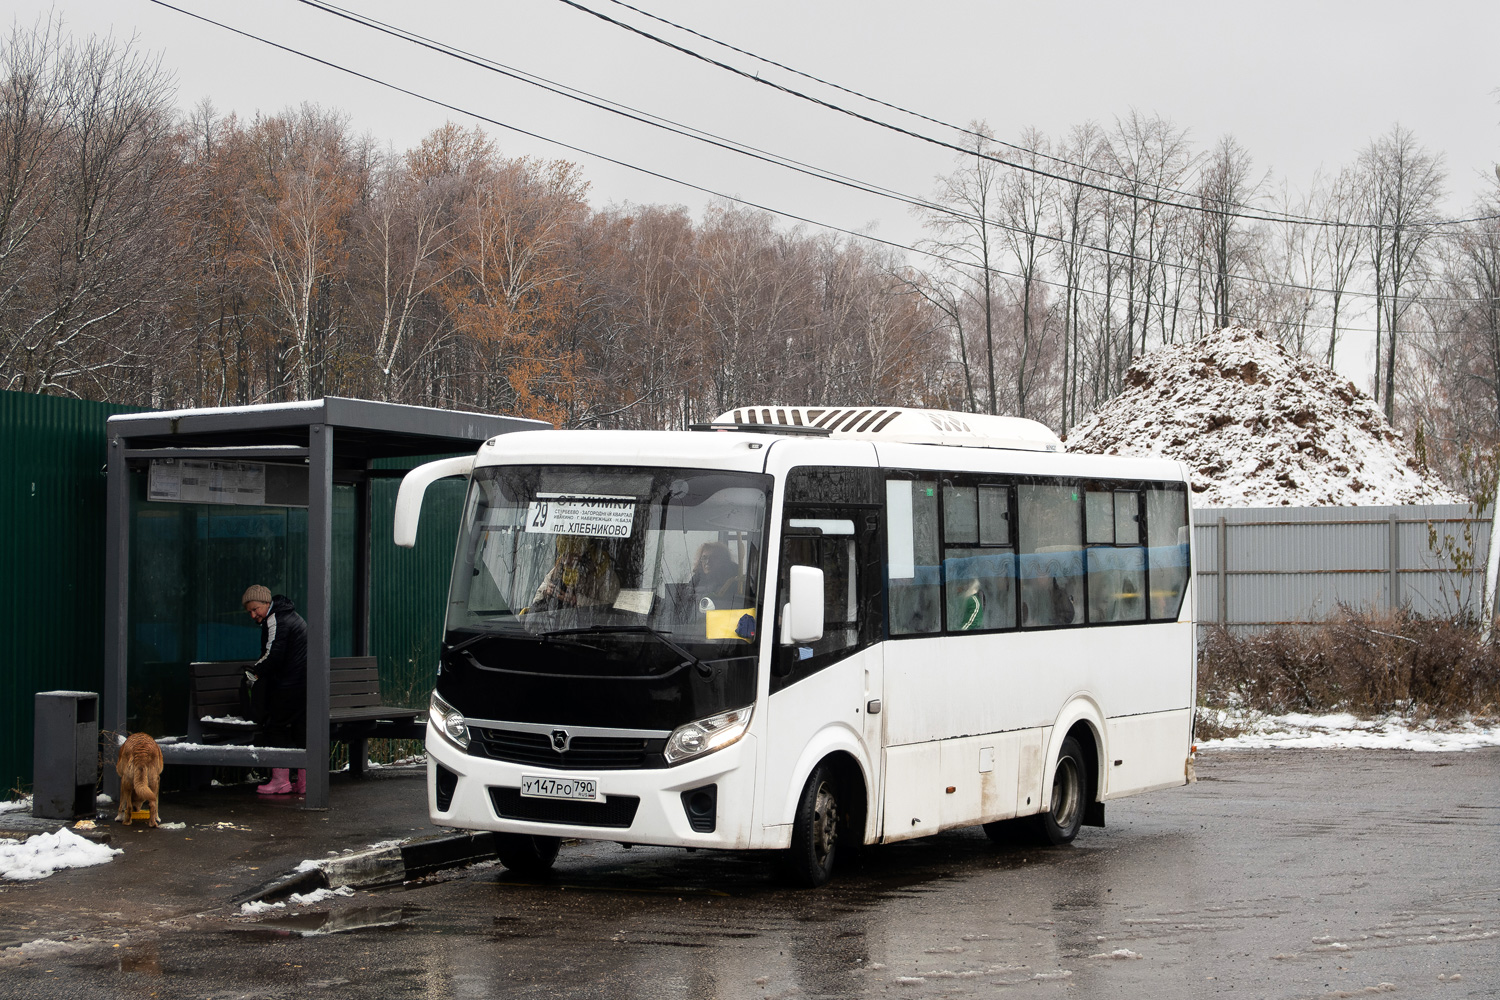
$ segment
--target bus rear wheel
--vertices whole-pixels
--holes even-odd
[[[791,844],[783,859],[783,869],[789,881],[803,887],[819,887],[829,880],[839,849],[839,839],[845,825],[842,816],[843,806],[840,801],[840,785],[832,768],[825,762],[814,768],[804,787],[795,815]]]
[[[556,837],[505,833],[496,833],[495,838],[495,852],[503,866],[519,876],[532,878],[543,876],[550,871],[559,853],[560,838]]]
[[[1077,835],[1081,827],[1086,803],[1086,771],[1081,747],[1072,736],[1063,739],[1053,777],[1051,801],[1047,809],[1032,818],[1033,831],[1037,840],[1043,844],[1060,845],[1070,843]]]

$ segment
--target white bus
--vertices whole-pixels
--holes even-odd
[[[728,412],[706,428],[681,432],[553,431],[512,433],[487,442],[474,457],[433,462],[406,475],[397,504],[396,543],[412,545],[424,489],[442,476],[469,476],[427,734],[430,816],[437,825],[498,831],[502,863],[525,874],[547,870],[563,837],[700,848],[777,850],[792,879],[812,886],[826,881],[837,857],[860,848],[980,823],[996,840],[1020,832],[1057,845],[1102,822],[1106,800],[1188,781],[1195,688],[1188,475],[1178,462],[1064,454],[1056,436],[1035,421],[898,408],[755,407]]]

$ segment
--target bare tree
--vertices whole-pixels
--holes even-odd
[[[960,156],[954,173],[938,178],[938,188],[934,201],[943,209],[923,212],[927,227],[939,235],[923,244],[925,249],[958,262],[957,266],[972,274],[973,297],[977,302],[982,319],[987,377],[987,399],[985,413],[997,413],[994,311],[994,289],[995,259],[1000,250],[1000,234],[994,220],[999,200],[999,168],[993,159],[992,133],[985,122],[973,122],[970,127],[973,156]]]
[[[1032,377],[1037,372],[1045,326],[1034,323],[1034,304],[1039,304],[1038,290],[1043,259],[1057,247],[1056,234],[1044,231],[1053,225],[1049,214],[1053,206],[1056,186],[1049,176],[1038,169],[1011,171],[1002,184],[999,215],[1004,225],[1003,236],[1017,267],[1020,331],[1014,368],[1014,385],[1017,416],[1026,417],[1031,413]],[[1049,151],[1047,137],[1032,127],[1022,133],[1020,144],[1025,148],[1017,157],[1024,167],[1040,168]]]
[[[1109,145],[1113,172],[1122,177],[1121,190],[1128,199],[1125,210],[1117,216],[1120,233],[1117,252],[1123,255],[1125,290],[1124,352],[1120,359],[1120,376],[1137,352],[1136,334],[1139,330],[1139,353],[1147,352],[1153,302],[1159,298],[1157,286],[1176,248],[1171,237],[1176,230],[1175,215],[1179,212],[1169,194],[1179,188],[1191,164],[1185,132],[1160,117],[1144,118],[1133,110],[1127,118],[1118,120]]]
[[[1066,165],[1064,169],[1072,183],[1063,183],[1059,189],[1058,210],[1061,238],[1059,251],[1064,289],[1063,314],[1063,386],[1060,426],[1064,434],[1077,421],[1080,360],[1080,327],[1086,245],[1093,241],[1100,203],[1085,182],[1091,182],[1106,140],[1101,129],[1092,121],[1072,129],[1060,153]]]
[[[1427,152],[1416,141],[1413,133],[1397,124],[1388,134],[1372,141],[1359,159],[1366,176],[1367,218],[1373,230],[1369,246],[1377,300],[1377,358],[1384,338],[1384,388],[1380,392],[1381,364],[1377,361],[1377,393],[1383,395],[1387,419],[1394,422],[1395,375],[1400,323],[1411,303],[1410,292],[1425,278],[1432,225],[1445,180],[1441,157]]]
[[[171,332],[162,318],[181,218],[172,182],[177,170],[175,117],[170,108],[170,80],[156,61],[111,38],[67,41],[48,23],[16,33],[5,46],[3,92],[5,174],[0,237],[0,308],[5,318],[0,345],[0,383],[11,389],[119,398],[127,384],[149,401],[163,392],[155,379],[163,373],[149,361],[154,342]]]
[[[1367,237],[1360,210],[1362,195],[1360,188],[1362,178],[1358,171],[1346,167],[1341,170],[1331,185],[1323,189],[1315,179],[1311,213],[1327,223],[1317,229],[1316,248],[1324,263],[1321,273],[1325,276],[1330,292],[1331,315],[1326,362],[1331,369],[1334,365],[1339,337],[1342,301],[1350,282],[1362,263]]]
[[[405,372],[396,372],[397,359],[407,344],[425,299],[453,273],[454,264],[447,251],[453,240],[453,204],[461,198],[457,179],[451,176],[421,177],[405,164],[391,158],[379,170],[370,199],[358,218],[354,250],[370,277],[376,293],[368,298],[375,309],[374,359],[382,381],[381,398],[395,399]]]
[[[1250,154],[1231,135],[1220,138],[1204,163],[1199,173],[1198,198],[1201,209],[1199,229],[1201,265],[1208,273],[1214,329],[1230,326],[1234,317],[1232,285],[1237,277],[1244,279],[1251,267],[1254,242],[1239,216],[1243,207],[1250,204],[1264,186],[1264,179],[1254,180]]]

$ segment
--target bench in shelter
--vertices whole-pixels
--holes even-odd
[[[245,671],[254,661],[232,661],[203,661],[190,663],[190,702],[187,735],[181,747],[167,742],[161,745],[166,763],[203,765],[303,767],[304,749],[250,748],[261,727],[240,717],[239,688]],[[376,657],[333,657],[330,662],[330,740],[348,744],[351,774],[362,775],[367,757],[367,741],[372,738],[424,739],[426,710],[388,706],[382,702]]]

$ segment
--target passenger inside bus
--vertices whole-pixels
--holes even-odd
[[[963,590],[963,600],[956,624],[956,630],[966,631],[984,628],[985,596],[979,580],[975,579]]]
[[[556,535],[556,559],[534,595],[528,610],[537,612],[576,607],[591,607],[612,604],[619,593],[621,586],[609,555],[596,538],[574,535]]]

